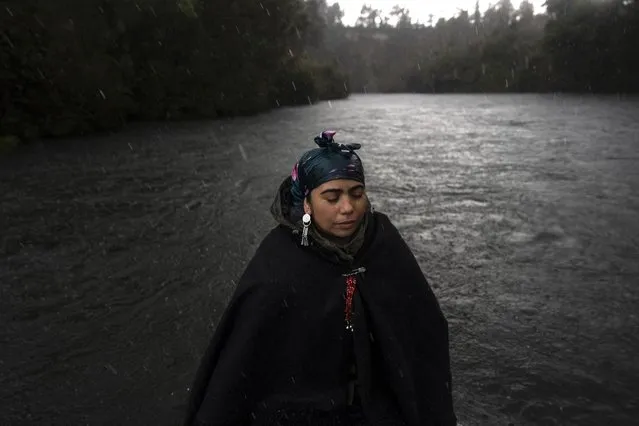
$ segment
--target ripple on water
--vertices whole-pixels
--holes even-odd
[[[267,210],[278,183],[302,151],[313,148],[312,137],[325,122],[339,129],[339,142],[363,142],[362,156],[376,207],[396,221],[443,295],[442,309],[451,320],[451,358],[459,415],[465,425],[550,424],[590,426],[635,424],[639,414],[636,326],[637,280],[638,143],[637,102],[598,97],[370,95],[311,107],[282,109],[255,117],[196,124],[174,124],[101,138],[82,138],[74,148],[61,150],[54,144],[24,146],[23,155],[0,166],[1,207],[8,210],[4,246],[9,252],[0,265],[0,312],[3,367],[12,374],[0,377],[0,424],[25,423],[28,415],[52,423],[170,423],[185,395],[175,390],[188,387],[199,358],[251,247],[273,226]],[[105,379],[104,368],[86,368],[106,365],[121,382]],[[167,375],[166,353],[178,361]],[[224,142],[210,136],[224,132]]]
[[[477,198],[469,198],[467,199],[460,200],[445,203],[451,208],[462,207],[485,207],[489,205],[488,201]]]

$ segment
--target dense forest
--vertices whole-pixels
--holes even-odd
[[[635,0],[547,0],[544,13],[537,13],[530,2],[523,1],[516,10],[510,0],[501,0],[482,12],[477,3],[474,11],[462,11],[455,17],[425,24],[414,24],[407,10],[396,6],[388,17],[377,10],[364,5],[355,28],[345,28],[341,23],[342,13],[337,3],[327,7],[324,0],[319,0],[318,9],[325,18],[324,56],[334,57],[349,76],[353,91],[397,92],[540,92],[552,91],[573,92],[639,92],[639,1]]]
[[[78,134],[118,127],[129,121],[231,116],[256,112],[280,105],[288,105],[346,96],[345,78],[336,68],[303,54],[312,32],[308,2],[300,0],[12,0],[3,3],[0,13],[0,135],[12,135],[24,138]]]
[[[119,127],[130,121],[232,116],[257,112],[283,105],[295,105],[348,96],[349,92],[527,92],[558,91],[627,93],[639,91],[639,0],[550,0],[539,14],[526,0],[516,9],[510,0],[501,0],[486,10],[461,11],[457,16],[428,23],[413,23],[409,11],[398,6],[388,16],[364,4],[355,27],[343,26],[340,4],[319,0],[9,0],[0,11],[0,134],[24,138],[78,134]]]

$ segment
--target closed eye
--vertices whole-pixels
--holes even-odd
[[[328,196],[325,200],[330,203],[334,203],[338,202],[340,197],[343,193],[343,191],[338,189],[328,189],[321,194]],[[364,190],[363,186],[357,186],[352,188],[347,192],[349,196],[355,199],[360,199],[364,194]]]

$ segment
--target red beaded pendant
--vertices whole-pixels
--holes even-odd
[[[351,275],[346,277],[346,290],[345,313],[345,318],[346,328],[351,331],[353,331],[352,317],[353,311],[353,299],[357,284],[357,280],[355,275]]]

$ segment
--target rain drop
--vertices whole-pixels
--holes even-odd
[[[118,373],[116,369],[110,364],[106,364],[105,367],[107,369],[111,371],[114,375],[118,375]]]
[[[242,145],[240,144],[238,144],[238,148],[244,161],[248,161],[248,158],[246,153]]]
[[[14,46],[12,42],[9,37],[5,34],[3,32],[3,36],[5,40],[6,40],[12,50],[14,47]]]

